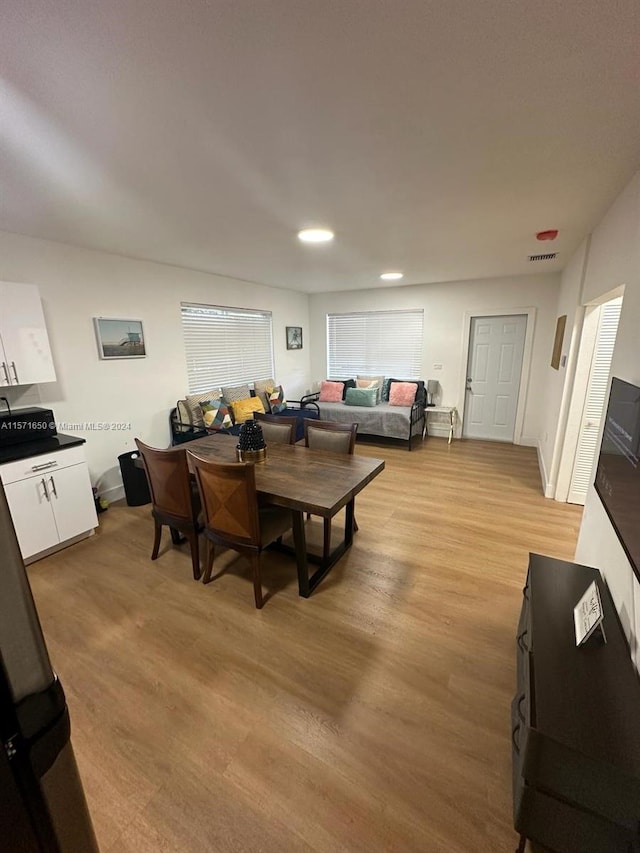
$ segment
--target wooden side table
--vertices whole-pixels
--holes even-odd
[[[446,415],[446,424],[448,428],[448,443],[451,444],[454,434],[458,415],[456,406],[429,406],[425,408],[425,436],[428,435],[428,423],[430,414]]]

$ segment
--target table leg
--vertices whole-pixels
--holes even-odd
[[[353,499],[346,505],[345,522],[345,527],[344,542],[345,550],[351,547],[353,541],[354,523],[354,501]]]
[[[351,546],[353,541],[354,515],[354,498],[345,506],[345,524],[344,539],[331,553],[327,558],[312,554],[308,554],[306,548],[306,537],[304,527],[304,513],[292,509],[293,519],[293,526],[294,548],[282,543],[274,542],[268,547],[288,553],[294,553],[296,559],[299,590],[299,596],[308,598],[321,581],[330,571],[335,564]],[[309,563],[319,564],[319,568],[309,577]]]
[[[293,530],[299,589],[299,595],[303,597],[308,598],[310,594],[309,575],[308,570],[306,548],[306,540],[304,528],[304,513],[302,512],[293,510]]]

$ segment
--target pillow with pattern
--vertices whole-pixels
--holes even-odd
[[[227,404],[231,404],[233,402],[243,400],[248,398],[252,395],[248,384],[237,386],[228,386],[222,387],[222,395]]]
[[[205,428],[210,432],[215,432],[222,429],[227,429],[233,426],[233,421],[227,405],[221,399],[205,401],[200,403],[200,407]]]
[[[189,395],[185,398],[185,407],[187,412],[188,422],[197,427],[202,428],[204,427],[200,405],[201,402],[208,402],[220,399],[221,394],[219,388],[202,393]]]
[[[284,392],[282,386],[276,386],[266,390],[270,411],[271,413],[276,414],[287,409],[287,402],[284,397]]]
[[[254,385],[255,396],[259,397],[262,401],[265,408],[265,412],[269,411],[268,389],[274,389],[278,387],[275,379],[271,378],[267,379],[254,381],[253,385]]]
[[[254,396],[244,399],[235,401],[231,403],[231,408],[235,424],[240,424],[253,419],[254,412],[259,412],[264,413],[265,411],[262,401],[259,397]]]

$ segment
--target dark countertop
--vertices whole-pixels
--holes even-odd
[[[39,440],[21,442],[3,447],[0,447],[0,464],[16,461],[21,459],[50,453],[71,447],[81,445],[85,443],[86,439],[76,436],[61,434],[56,435]]]

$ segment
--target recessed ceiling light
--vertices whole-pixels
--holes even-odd
[[[403,272],[387,272],[380,275],[381,280],[398,280],[403,278]]]
[[[298,237],[302,242],[313,243],[318,243],[329,242],[334,238],[334,234],[330,229],[316,228],[306,228],[298,232]]]

